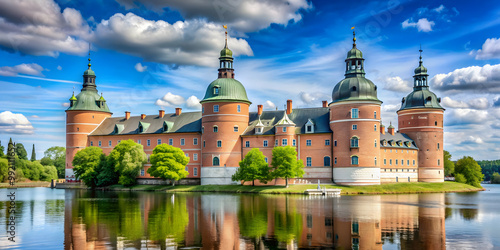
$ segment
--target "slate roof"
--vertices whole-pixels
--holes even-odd
[[[116,133],[120,135],[141,134],[175,133],[184,133],[201,132],[201,112],[185,112],[176,117],[175,113],[169,114],[165,114],[163,118],[161,118],[157,115],[149,115],[141,120],[140,116],[132,116],[126,121],[124,117],[106,118],[97,129],[92,132],[89,136],[104,135],[116,135],[114,131],[116,124],[121,132]],[[142,133],[139,133],[139,121],[143,124],[149,124],[149,126],[143,126],[144,130]],[[168,128],[167,132],[163,132],[163,126],[166,121]]]
[[[185,112],[178,116],[174,114],[166,114],[162,119],[157,115],[149,115],[142,119],[138,116],[132,116],[127,120],[123,117],[106,118],[89,136],[108,135],[157,134],[162,133],[201,133],[201,112]],[[288,117],[292,122],[296,124],[296,134],[305,134],[305,125],[309,119],[315,124],[314,133],[331,133],[329,125],[329,108],[305,108],[303,109],[294,109]],[[263,135],[275,134],[274,126],[278,123],[283,116],[284,110],[277,111],[264,111],[260,118],[264,126]],[[244,131],[242,135],[255,135],[255,126],[259,121],[257,112],[250,112],[250,126]],[[140,122],[143,126],[144,131],[140,134],[139,127]],[[167,132],[164,132],[163,126],[165,123],[168,127]],[[115,133],[115,127],[118,127],[118,133]]]
[[[401,133],[396,133],[393,135],[389,134],[391,133],[388,133],[384,134],[380,134],[380,147],[383,148],[391,148],[412,149],[418,149],[418,148],[415,143],[410,137],[405,134]],[[397,142],[402,142],[401,146],[397,144],[399,143]],[[388,143],[384,146],[384,141]],[[409,143],[409,145],[406,144]]]
[[[293,109],[291,114],[288,115],[288,118],[295,124],[296,128],[295,134],[305,134],[305,125],[310,118],[315,125],[314,133],[333,133],[330,129],[329,122],[329,107],[324,108],[320,107],[321,108],[313,108]],[[284,110],[280,110],[278,111],[264,111],[260,117],[260,120],[264,126],[262,135],[275,135],[275,126],[283,117]],[[251,111],[249,119],[249,125],[242,135],[244,136],[255,135],[255,125],[259,122],[259,118],[257,113]]]

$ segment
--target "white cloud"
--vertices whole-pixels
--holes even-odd
[[[475,58],[477,60],[482,60],[495,59],[500,58],[500,38],[488,38],[482,46],[482,47],[483,48],[478,50]]]
[[[469,136],[459,144],[481,144],[485,142],[479,137],[473,136]]]
[[[398,76],[394,76],[396,77],[386,77],[380,81],[385,82],[384,89],[397,92],[409,93],[412,89],[411,83],[408,81],[404,80],[400,77]]]
[[[422,18],[417,21],[418,22],[413,22],[413,21],[409,19],[405,20],[402,24],[402,28],[405,29],[411,27],[416,27],[419,32],[428,32],[432,31],[432,27],[436,24],[435,23],[434,21],[430,21],[426,18]]]
[[[433,11],[438,12],[436,13],[440,13],[444,10],[445,10],[446,7],[445,6],[441,4],[440,6],[433,9]]]
[[[15,114],[9,111],[5,111],[1,113],[0,114],[0,133],[17,134],[32,134],[34,133],[34,129],[32,125],[26,117],[22,114]]]
[[[497,93],[500,92],[500,64],[494,65],[487,64],[483,66],[473,66],[457,69],[452,72],[445,74],[437,74],[431,79],[431,83],[434,88],[445,91],[472,90],[476,92],[493,92]]]
[[[443,106],[449,108],[462,108],[475,109],[484,110],[489,108],[490,104],[487,98],[483,97],[475,98],[467,101],[459,100],[459,101],[451,99],[450,97],[443,97],[442,102]]]
[[[206,18],[210,22],[221,24],[227,24],[230,30],[234,30],[244,33],[257,31],[269,27],[272,23],[286,25],[291,21],[296,22],[300,21],[302,18],[300,11],[313,9],[312,4],[309,4],[307,0],[250,0],[240,1],[192,0],[188,1],[182,0],[170,0],[166,1],[150,0],[116,0],[127,9],[136,8],[142,5],[159,13],[163,12],[163,9],[176,10],[183,16],[185,20],[192,19]]]
[[[458,101],[454,100],[449,97],[446,97],[442,98],[442,104],[444,107],[451,108],[468,108],[469,106],[468,104],[463,101]]]
[[[57,68],[57,70],[62,70],[62,66],[58,65]]]
[[[199,99],[195,96],[193,95],[188,98],[186,102],[186,106],[189,108],[197,109],[201,109],[200,99]]]
[[[88,45],[87,41],[91,36],[91,32],[87,23],[83,21],[82,17],[79,11],[71,8],[66,8],[61,12],[59,5],[52,0],[34,0],[16,1],[0,0],[0,46],[9,51],[39,56],[42,55],[56,57],[61,52],[72,54],[82,54],[88,50]]]
[[[22,64],[11,67],[10,66],[6,66],[0,67],[0,75],[3,76],[16,76],[19,74],[25,74],[30,75],[43,76],[42,71],[44,70],[43,67],[35,63],[31,63],[33,64]]]
[[[400,107],[400,105],[396,104],[384,104],[383,106],[382,104],[381,110],[385,112],[393,112],[397,111]]]
[[[169,65],[174,67],[182,65],[188,65],[209,66],[213,67],[218,66],[218,55],[224,44],[224,28],[218,24],[208,23],[204,20],[194,20],[178,21],[172,24],[161,20],[157,21],[147,20],[132,13],[124,15],[119,13],[112,16],[110,19],[101,21],[97,26],[95,33],[96,43],[105,48],[111,49],[128,54],[141,57],[147,61],[157,62]],[[229,37],[228,42],[230,48],[233,52],[234,56],[243,55],[253,56],[253,53],[246,40]]]
[[[69,107],[70,105],[70,103],[62,103],[61,105],[64,107]]]
[[[306,104],[308,105],[312,105],[316,106],[321,105],[321,101],[331,99],[331,97],[327,94],[319,92],[307,93],[309,92],[301,92],[299,95],[301,100]]]
[[[263,109],[270,110],[274,110],[276,109],[276,105],[272,102],[269,100],[268,100],[264,103],[263,108]]]
[[[450,125],[451,126],[455,125],[476,124],[482,124],[486,122],[491,118],[487,111],[485,110],[463,109],[454,109],[446,112],[445,126],[446,125]]]
[[[172,107],[180,105],[184,103],[185,101],[183,97],[178,95],[175,95],[170,92],[169,92],[161,98],[156,100],[155,105],[163,107]]]
[[[147,66],[143,66],[141,63],[137,63],[135,66],[136,71],[141,72],[143,72],[147,70]]]

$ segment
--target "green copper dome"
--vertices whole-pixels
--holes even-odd
[[[103,102],[100,100],[101,96],[96,92],[92,91],[88,91],[82,90],[76,97],[77,100],[75,104],[67,109],[67,111],[74,110],[79,110],[98,111],[111,113],[105,101]],[[103,104],[99,104],[100,101]]]
[[[415,75],[423,74],[427,74],[427,68],[425,68],[421,63],[414,71]]]
[[[422,88],[414,89],[414,91],[409,94],[404,98],[402,100],[401,110],[407,109],[420,108],[427,108],[444,109],[440,104],[440,99],[432,92],[428,88],[424,87]]]
[[[232,57],[232,53],[233,54],[231,50],[227,47],[227,45],[221,50],[220,55],[220,57]]]
[[[93,70],[89,68],[90,69],[87,69],[84,73],[85,76],[95,76],[95,74]]]
[[[355,47],[351,49],[347,54],[347,59],[356,58],[361,58],[363,57],[362,52]]]
[[[332,102],[344,101],[359,100],[370,100],[382,102],[377,98],[377,88],[375,84],[371,81],[363,77],[348,77],[339,82],[334,88],[332,94]]]
[[[246,91],[243,85],[238,81],[233,78],[218,78],[211,83],[208,87],[205,95],[203,99],[200,103],[216,101],[242,102],[250,104],[252,103],[248,99]]]

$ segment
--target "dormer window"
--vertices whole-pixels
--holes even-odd
[[[307,123],[305,125],[305,132],[308,133],[314,133],[314,124],[312,120],[310,119],[308,119]]]
[[[214,95],[219,95],[220,87],[221,86],[216,85],[213,87],[213,91]]]
[[[144,126],[143,128],[142,124],[139,124],[139,133],[143,133],[144,131]]]
[[[263,128],[261,127],[256,127],[255,129],[255,133],[258,134],[262,134],[263,132]]]

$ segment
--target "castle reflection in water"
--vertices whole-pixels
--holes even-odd
[[[65,249],[125,249],[174,249],[182,247],[209,249],[292,249],[296,248],[347,249],[382,249],[384,245],[394,244],[401,249],[445,249],[445,194],[354,196],[346,196],[334,198],[299,196],[252,195],[184,194],[109,192],[68,191],[66,192],[65,213]]]

